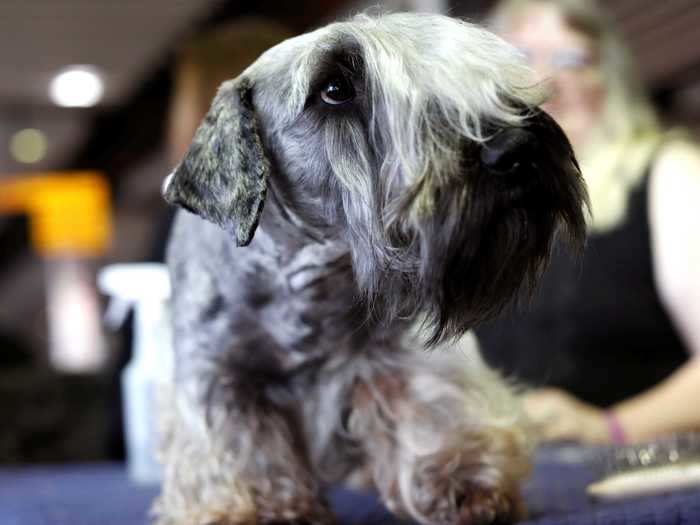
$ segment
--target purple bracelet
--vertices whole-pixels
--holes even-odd
[[[622,445],[626,443],[626,438],[624,430],[616,414],[613,411],[609,410],[605,412],[605,416],[608,430],[608,435],[611,443],[618,445]]]

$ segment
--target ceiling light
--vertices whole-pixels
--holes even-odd
[[[11,138],[9,144],[9,149],[12,156],[17,162],[28,164],[32,164],[38,162],[43,159],[46,154],[47,148],[47,140],[45,134],[39,130],[28,128],[16,132]]]
[[[72,66],[63,70],[54,77],[50,86],[50,94],[54,103],[60,106],[69,107],[88,107],[93,106],[101,100],[104,89],[103,81],[95,68],[90,66]]]

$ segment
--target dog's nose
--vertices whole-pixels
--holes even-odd
[[[528,161],[526,160],[532,157],[533,149],[537,146],[535,138],[533,133],[523,128],[517,128],[513,127],[501,131],[483,145],[480,155],[482,164],[492,172],[498,175],[509,175],[517,173],[521,165]]]

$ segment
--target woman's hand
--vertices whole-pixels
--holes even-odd
[[[542,441],[565,441],[569,440],[590,443],[604,443],[609,441],[609,434],[605,411],[581,401],[560,389],[547,388],[529,392],[524,398],[524,409],[534,423]]]

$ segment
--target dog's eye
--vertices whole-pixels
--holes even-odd
[[[326,103],[330,105],[337,105],[345,103],[353,99],[355,95],[355,91],[351,83],[347,79],[342,76],[337,76],[329,80],[324,86],[321,91],[321,99]]]

